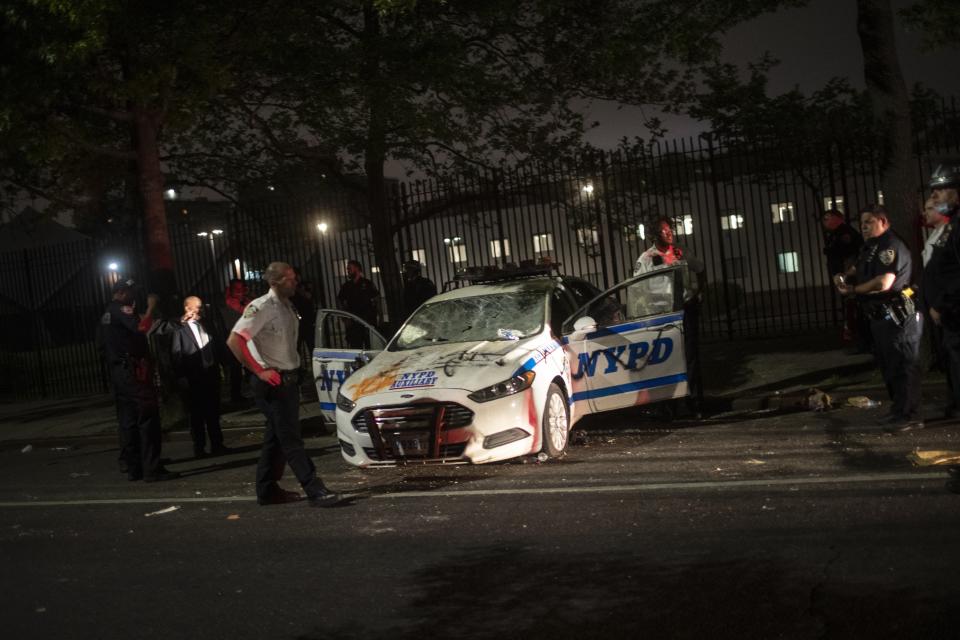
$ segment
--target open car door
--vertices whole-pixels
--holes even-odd
[[[659,401],[688,395],[683,322],[684,283],[687,279],[686,265],[677,265],[635,276],[603,293],[586,304],[564,322],[563,333],[573,386],[572,400],[581,415]]]
[[[340,388],[346,379],[352,372],[366,363],[386,347],[386,341],[376,329],[355,315],[341,310],[321,309],[317,312],[316,321],[315,345],[312,357],[312,367],[321,410],[324,420],[331,422],[335,422],[336,399]]]

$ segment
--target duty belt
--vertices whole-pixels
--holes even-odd
[[[914,315],[916,311],[913,299],[914,291],[908,287],[881,301],[871,301],[864,306],[865,312],[873,320],[890,320],[900,328],[908,318]]]

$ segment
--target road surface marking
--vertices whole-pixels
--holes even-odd
[[[478,496],[493,497],[501,495],[572,494],[630,493],[678,490],[704,490],[771,487],[783,487],[837,484],[856,484],[898,482],[940,482],[946,479],[946,473],[926,473],[871,474],[842,476],[714,481],[631,484],[504,489],[495,489],[416,491],[406,491],[378,494],[367,491],[359,493],[358,498],[389,499]],[[73,500],[0,501],[0,508],[79,506],[147,504],[164,503],[217,503],[254,502],[255,496],[186,497],[166,496],[153,498],[82,499]]]

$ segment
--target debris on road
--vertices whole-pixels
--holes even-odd
[[[758,465],[762,465],[766,464],[766,462],[762,460],[761,460],[753,458],[746,460],[746,464]]]
[[[33,451],[33,447],[32,444],[28,444],[21,449],[21,453],[29,453]]]
[[[856,396],[847,398],[846,405],[858,408],[872,409],[881,406],[881,401],[873,400],[865,396]]]
[[[91,474],[88,472],[72,472],[68,475],[72,478],[75,479],[83,477],[89,477]]]
[[[229,520],[239,520],[240,518],[239,514],[229,514],[226,519]]]
[[[924,451],[916,450],[907,455],[907,458],[916,466],[951,465],[960,464],[960,451],[952,451],[934,450]]]
[[[161,515],[173,512],[180,509],[180,506],[171,506],[154,512],[146,513],[144,517],[149,517],[154,516]]]
[[[574,446],[583,446],[587,444],[587,434],[585,430],[581,429],[577,429],[572,432],[571,437],[571,444]]]
[[[833,405],[831,396],[824,392],[816,388],[812,388],[808,390],[807,404],[807,408],[812,411],[819,412],[827,411],[833,408]]]
[[[68,452],[73,450],[77,447],[72,446],[59,446],[53,447],[49,450],[56,452]]]

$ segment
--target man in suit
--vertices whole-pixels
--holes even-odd
[[[223,436],[220,424],[220,372],[219,365],[224,352],[222,340],[213,330],[213,326],[202,317],[202,300],[194,295],[184,299],[184,312],[180,325],[173,335],[172,352],[174,366],[179,386],[190,415],[190,428],[194,446],[194,455],[199,458],[207,455],[205,448],[206,440],[209,435],[210,455],[221,455],[229,452],[223,441]]]

